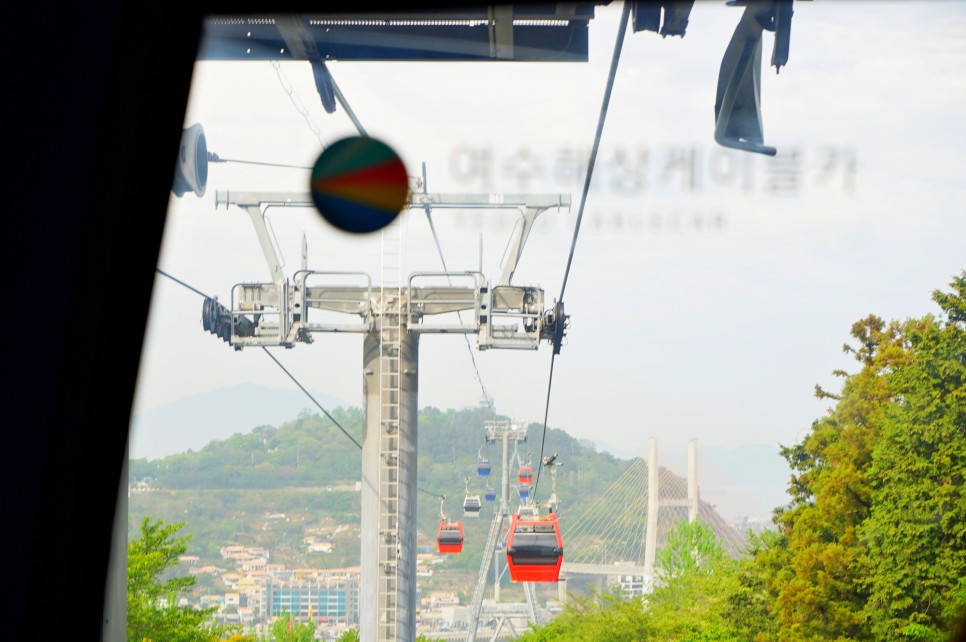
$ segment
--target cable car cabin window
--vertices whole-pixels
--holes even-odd
[[[562,553],[562,549],[558,545],[556,536],[551,527],[549,533],[516,532],[513,539],[513,550],[509,553],[515,564],[540,565],[555,565]]]
[[[438,536],[438,542],[441,544],[456,544],[464,542],[462,532],[459,528],[445,526],[442,527]]]

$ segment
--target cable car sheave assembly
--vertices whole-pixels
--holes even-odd
[[[511,280],[536,217],[550,208],[570,207],[570,195],[508,194],[432,194],[411,192],[406,208],[495,209],[519,209],[521,222],[514,228],[504,272],[496,283],[487,282],[479,271],[412,273],[402,292],[401,310],[409,332],[478,334],[478,349],[535,349],[546,339],[558,353],[570,318],[559,305],[544,310],[544,291],[538,287],[512,285]],[[309,194],[218,191],[214,206],[238,206],[250,216],[271,274],[272,282],[236,284],[232,289],[230,309],[214,300],[204,302],[203,327],[239,350],[251,346],[293,346],[297,343],[311,343],[315,332],[371,332],[380,311],[380,292],[366,273],[327,272],[308,269],[304,245],[302,267],[290,280],[284,276],[265,218],[267,210],[274,207],[313,207]],[[361,323],[311,323],[310,309],[361,316]],[[473,310],[473,321],[432,325],[428,316]],[[467,285],[428,285],[443,278],[463,280]],[[344,285],[347,277],[354,277],[360,285]]]

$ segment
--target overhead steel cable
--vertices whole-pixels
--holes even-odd
[[[569,277],[586,202],[591,182],[614,83],[632,3],[624,3],[607,81],[600,111],[592,150],[590,155],[572,240],[561,288],[557,301],[562,304]],[[556,349],[551,356],[546,403],[538,471],[533,488],[534,498],[538,486],[542,469],[543,458],[546,435],[550,396]],[[564,319],[554,319],[555,323],[564,323]]]
[[[261,346],[263,350],[302,391],[308,396],[325,415],[361,450],[362,446],[317,400],[313,396],[284,366],[265,346]]]
[[[214,299],[214,298],[199,290],[195,288],[181,280],[167,273],[159,268],[156,268],[156,271],[162,275],[172,280],[186,288],[189,289],[203,297],[209,299]]]
[[[238,159],[224,158],[213,152],[209,152],[207,157],[209,162],[218,163],[234,163],[255,165],[273,167],[287,168],[296,169],[311,170],[313,167],[298,165],[254,161]]]

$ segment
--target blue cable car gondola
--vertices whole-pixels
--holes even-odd
[[[525,499],[529,498],[530,490],[530,485],[525,483],[519,485],[517,490],[520,498],[525,500]]]
[[[484,499],[489,502],[495,501],[496,496],[495,489],[491,486],[487,486],[485,490]]]
[[[483,456],[482,446],[478,455],[477,469],[478,475],[482,477],[486,477],[490,476],[491,470],[491,464],[489,458]]]

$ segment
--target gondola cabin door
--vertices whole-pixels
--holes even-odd
[[[556,513],[530,516],[517,514],[513,515],[507,541],[507,557],[511,580],[515,582],[557,582],[563,560],[563,545]]]

